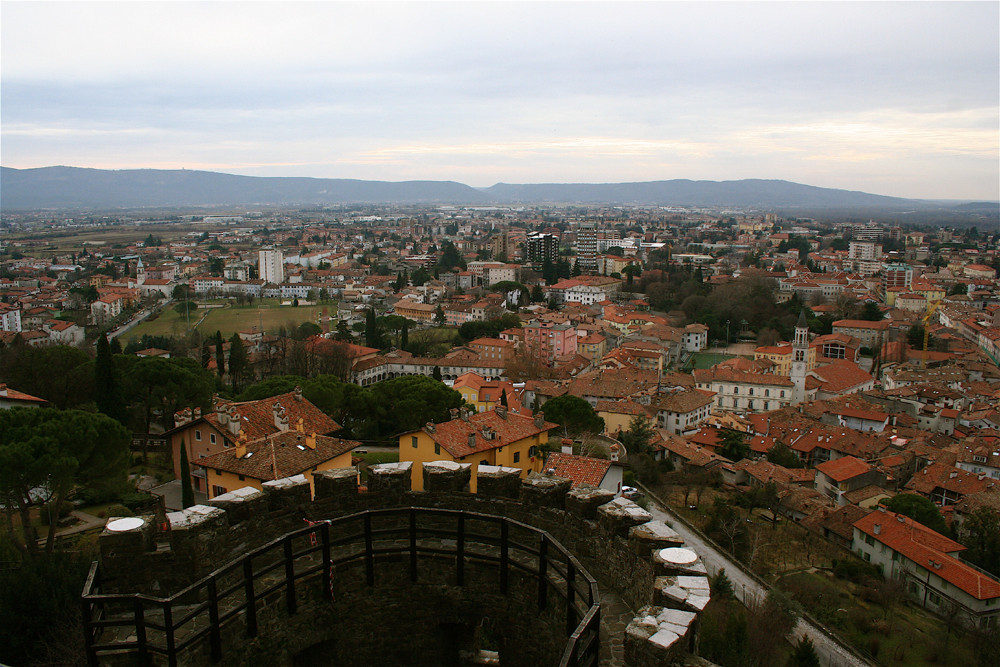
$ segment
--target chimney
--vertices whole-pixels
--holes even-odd
[[[435,433],[436,429],[436,425],[432,422],[430,421],[425,424],[424,431],[430,434],[431,434]]]
[[[317,445],[316,434],[317,433],[313,432],[305,438],[305,445],[310,449],[315,450]]]
[[[193,419],[199,419],[201,416],[201,412],[202,412],[200,407],[195,407],[193,410]]]
[[[873,531],[875,535],[879,535],[881,532],[881,525],[879,524],[874,524]]]
[[[8,396],[8,392],[7,385],[5,384],[0,384],[0,396],[4,396],[4,397]]]
[[[247,452],[247,449],[244,443],[241,442],[235,449],[235,454],[238,459],[241,459],[245,457]]]
[[[294,391],[294,400],[299,401],[303,400],[302,399],[302,390],[300,386],[295,386]]]
[[[302,433],[304,433],[304,421],[302,417],[299,417],[296,423],[296,428],[297,432]]]
[[[502,419],[507,420],[507,406],[497,406],[495,409],[496,414]]]
[[[459,409],[457,408],[451,408],[449,412],[450,412],[450,418],[453,420],[459,418]]]
[[[468,447],[474,449],[476,444],[476,435],[474,431],[468,434]]]
[[[563,438],[561,441],[561,450],[560,450],[562,454],[573,454],[573,443],[571,439],[567,438]]]
[[[274,425],[280,432],[288,431],[289,427],[289,421],[284,408],[279,402],[275,402],[272,409]]]
[[[466,422],[468,422],[470,417],[470,411],[463,407],[460,411],[461,419]]]
[[[229,420],[229,416],[228,412],[227,405],[222,403],[216,403],[215,407],[216,415],[218,421],[221,426],[227,426]]]
[[[191,408],[186,408],[179,411],[174,415],[175,426],[181,426],[190,423],[192,420],[192,412]],[[2,385],[4,393],[0,395],[6,395],[6,385]]]
[[[544,412],[540,411],[534,415],[534,424],[536,428],[543,428],[545,420],[544,417]]]
[[[613,463],[619,461],[620,447],[616,442],[609,447],[610,453],[610,459]]]

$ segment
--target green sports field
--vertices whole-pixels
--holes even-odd
[[[218,329],[226,339],[235,332],[258,329],[262,326],[265,333],[276,333],[282,325],[296,326],[307,321],[317,323],[324,307],[335,316],[337,309],[336,302],[323,305],[293,307],[279,305],[277,300],[266,300],[262,306],[256,303],[251,307],[243,307],[227,305],[221,308],[199,308],[190,313],[190,325],[204,335],[214,334]],[[187,329],[187,320],[183,313],[177,314],[172,307],[163,311],[156,320],[143,322],[122,336],[125,341],[140,337],[146,334],[153,336],[180,336],[185,334]]]
[[[701,369],[705,369],[729,359],[733,358],[738,355],[733,355],[717,353],[711,353],[701,352],[693,355],[684,365],[683,370]]]

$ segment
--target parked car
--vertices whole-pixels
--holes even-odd
[[[641,491],[634,487],[628,486],[623,486],[621,490],[622,496],[626,498],[631,500],[635,500],[639,498],[643,495]]]

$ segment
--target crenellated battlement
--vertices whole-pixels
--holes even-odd
[[[265,483],[262,490],[246,487],[168,516],[160,525],[151,517],[139,517],[141,525],[119,526],[111,518],[100,538],[100,594],[116,598],[139,595],[156,610],[205,599],[207,615],[220,588],[233,594],[235,609],[226,625],[215,611],[217,629],[202,638],[202,653],[194,644],[181,662],[199,662],[219,656],[228,663],[252,650],[288,665],[295,651],[335,640],[344,651],[378,651],[346,628],[354,626],[345,620],[374,605],[385,605],[392,613],[408,604],[414,617],[425,594],[436,618],[452,618],[453,607],[462,610],[447,631],[467,638],[463,656],[476,649],[483,626],[501,617],[508,628],[524,624],[540,646],[526,647],[514,642],[500,646],[501,663],[578,664],[588,631],[595,633],[600,604],[620,599],[635,615],[627,629],[604,624],[604,631],[624,634],[612,644],[624,647],[624,655],[610,655],[609,637],[602,636],[607,664],[669,665],[696,648],[697,616],[709,599],[705,566],[672,529],[629,500],[592,487],[571,488],[571,481],[537,473],[521,481],[519,469],[479,466],[476,495],[468,492],[472,466],[449,461],[423,464],[423,492],[410,490],[411,463],[372,466],[365,493],[359,489],[354,468],[314,472],[314,497],[302,475]],[[285,586],[286,608],[280,614],[250,590],[268,580],[249,573],[259,564],[285,558],[271,594]],[[327,637],[301,625],[302,609],[335,619],[342,630]],[[328,597],[304,593],[303,581],[330,576]],[[249,637],[249,610],[256,617],[271,613],[265,629]],[[549,596],[569,596],[555,619]],[[426,661],[406,659],[412,664],[433,664],[435,649],[428,638]],[[100,645],[108,639],[95,638],[94,627],[88,627],[89,645]],[[84,600],[99,600],[89,581]],[[495,582],[498,570],[504,594],[498,598]],[[171,628],[174,643],[184,631]],[[561,651],[567,636],[574,648]],[[95,651],[95,664],[107,661]]]

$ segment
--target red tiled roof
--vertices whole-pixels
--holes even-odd
[[[39,398],[10,388],[5,384],[0,384],[0,400],[32,402],[46,403],[46,399]]]
[[[301,395],[296,398],[296,391],[258,400],[232,404],[241,420],[241,433],[245,431],[248,440],[254,440],[279,432],[278,428],[274,423],[273,407],[277,402],[285,409],[289,427],[295,429],[299,419],[303,419],[303,430],[307,433],[329,434],[341,429],[340,425]],[[218,421],[218,413],[213,411],[202,418],[224,433],[228,429]],[[226,401],[219,400],[217,403],[228,405]]]
[[[554,469],[553,474],[557,477],[567,478],[573,480],[573,488],[582,484],[598,487],[612,465],[610,460],[553,452],[546,458],[545,469]]]
[[[479,452],[495,449],[557,428],[558,424],[544,421],[541,426],[535,426],[535,418],[510,412],[503,419],[495,409],[469,415],[467,420],[460,417],[435,425],[433,432],[424,430],[433,440],[456,459]],[[495,435],[490,439],[486,437],[487,430]],[[404,437],[410,434],[404,434],[399,437]]]
[[[815,469],[835,481],[840,482],[853,478],[866,473],[872,470],[872,466],[852,456],[846,456],[835,460],[826,461],[814,467]]]
[[[962,545],[939,534],[911,519],[893,512],[876,510],[855,522],[854,527],[909,559],[979,600],[985,600],[1000,597],[1000,582],[995,579],[963,562],[951,554],[966,549]]]
[[[216,454],[193,461],[200,467],[233,473],[259,480],[267,481],[300,474],[360,446],[360,442],[316,435],[314,449],[307,445],[308,435],[295,431],[287,431],[248,442],[246,446],[246,455],[237,458],[238,448],[232,447]]]

